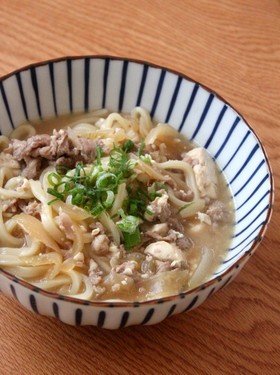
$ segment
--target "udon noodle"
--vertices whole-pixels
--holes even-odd
[[[85,300],[112,300],[141,301],[175,294],[196,286],[208,278],[222,259],[229,244],[234,218],[233,204],[225,179],[206,150],[190,143],[168,124],[153,123],[148,112],[138,106],[129,114],[109,113],[103,110],[77,116],[67,116],[36,124],[24,124],[15,129],[9,137],[0,136],[0,267],[40,288]]]

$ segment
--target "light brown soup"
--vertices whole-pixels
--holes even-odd
[[[234,220],[234,206],[230,191],[223,175],[206,152],[178,135],[170,135],[174,131],[165,125],[159,130],[153,143],[149,144],[153,130],[148,122],[140,124],[141,112],[135,120],[124,114],[125,124],[116,118],[110,126],[107,119],[96,126],[74,127],[70,134],[52,135],[54,129],[64,129],[76,122],[84,123],[96,115],[88,114],[81,121],[81,115],[64,116],[32,124],[38,134],[50,134],[58,142],[71,142],[68,154],[54,154],[52,143],[44,144],[40,150],[32,148],[33,155],[39,155],[41,170],[35,178],[28,179],[26,191],[31,193],[32,198],[22,198],[13,212],[3,209],[3,221],[15,229],[10,231],[13,238],[22,238],[22,248],[33,255],[25,258],[18,252],[6,249],[13,247],[9,241],[1,240],[0,245],[0,266],[39,287],[75,297],[94,300],[118,300],[139,301],[171,295],[196,286],[207,280],[213,274],[224,257],[232,237]],[[108,173],[118,178],[119,170],[113,167],[112,150],[115,144],[118,153],[127,159],[127,176],[111,189],[105,187],[103,193],[89,198],[89,176],[94,176],[91,183],[93,191],[100,181],[106,180]],[[72,180],[74,173],[57,178],[65,183],[58,187],[54,176],[50,186],[47,177],[43,178],[44,169],[66,155],[66,163],[73,161],[82,161],[84,170],[80,174],[77,181]],[[83,203],[73,202],[75,196],[66,193],[70,188],[83,188]],[[94,160],[89,161],[79,145],[94,146]],[[27,215],[31,216],[41,235],[39,239],[26,224]],[[27,160],[18,158],[21,169],[12,176],[22,173],[35,156]],[[103,213],[96,217],[88,212],[101,202]],[[122,151],[130,134],[133,139],[132,150]],[[99,167],[96,160],[96,147],[100,147],[103,153]],[[194,189],[187,185],[189,173],[195,182]],[[17,185],[11,185],[13,189],[20,191],[23,180]],[[38,247],[32,254],[30,238]],[[15,157],[17,147],[13,144],[11,153]],[[51,198],[56,198],[62,194],[56,202],[49,204]],[[28,273],[31,267],[37,268],[38,272]],[[143,134],[146,134],[146,144],[142,145]],[[28,212],[32,203],[37,210]],[[50,192],[49,188],[56,189],[56,196]],[[40,178],[42,186],[33,183]],[[122,197],[120,184],[125,184]],[[167,164],[171,160],[176,160],[177,164]],[[115,206],[117,202],[121,202],[117,212]],[[105,201],[108,206],[105,210],[102,205]],[[73,165],[70,169],[77,171],[77,167]],[[47,173],[55,173],[54,167]],[[196,212],[192,213],[193,207],[198,207]],[[3,205],[8,200],[1,198]],[[87,140],[79,144],[81,138]],[[5,177],[6,185],[10,178]],[[185,172],[185,164],[189,171]],[[205,164],[210,170],[205,170]]]

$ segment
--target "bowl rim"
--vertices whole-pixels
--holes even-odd
[[[219,282],[236,268],[239,268],[255,251],[260,244],[262,240],[270,222],[272,214],[274,201],[274,180],[272,170],[267,153],[259,137],[253,128],[249,124],[247,120],[226,100],[218,93],[214,90],[185,74],[164,66],[151,62],[145,60],[126,57],[103,54],[90,55],[68,55],[50,59],[44,60],[26,65],[0,77],[0,86],[7,79],[19,73],[35,68],[47,65],[51,63],[57,63],[65,61],[73,60],[98,59],[120,61],[124,61],[148,66],[149,67],[164,70],[190,82],[197,84],[209,93],[211,93],[226,104],[235,111],[256,138],[259,144],[264,156],[268,170],[271,188],[269,196],[269,209],[268,207],[266,218],[260,228],[257,235],[250,248],[228,268],[218,276],[196,287],[183,292],[159,298],[155,298],[145,301],[90,301],[56,293],[39,288],[24,280],[11,274],[0,267],[0,274],[12,281],[32,291],[53,299],[74,303],[80,305],[100,307],[117,307],[121,308],[128,307],[148,306],[153,304],[169,302],[176,300],[206,289],[212,285]]]

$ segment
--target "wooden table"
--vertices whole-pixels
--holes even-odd
[[[68,1],[64,0],[0,0],[0,76],[27,64],[64,55],[103,54],[126,56],[149,61],[183,72],[218,92],[243,114],[263,141],[271,161],[274,171],[276,191],[279,187],[280,173],[279,148],[280,144],[280,3],[276,0],[127,0],[91,0]],[[173,317],[155,326],[132,327],[118,331],[107,331],[91,327],[69,327],[53,319],[33,315],[22,308],[13,300],[0,295],[0,373],[25,375],[48,374],[232,374],[280,374],[280,246],[279,225],[280,219],[279,200],[276,194],[274,214],[267,234],[257,252],[234,282],[191,313]]]

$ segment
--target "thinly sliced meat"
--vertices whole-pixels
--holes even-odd
[[[101,143],[95,140],[78,137],[73,141],[67,130],[54,130],[52,135],[43,134],[33,136],[25,140],[12,139],[8,148],[6,148],[2,154],[2,160],[4,157],[8,160],[10,154],[14,163],[14,167],[17,167],[16,162],[21,162],[23,166],[22,175],[29,179],[37,178],[42,168],[49,164],[64,166],[71,168],[75,167],[77,162],[82,162],[86,163],[91,162],[95,159],[96,149],[98,145],[101,146]],[[1,162],[1,155],[0,157],[0,164]]]

